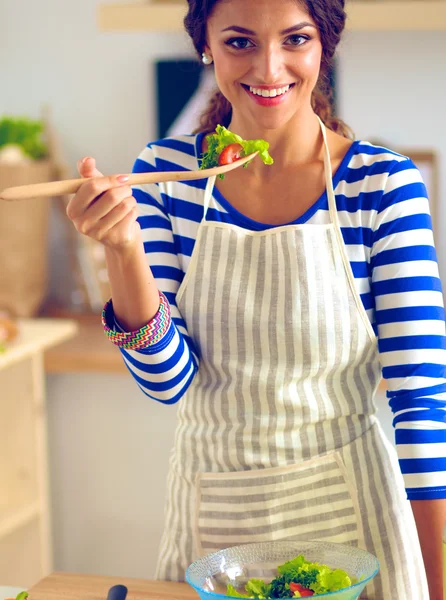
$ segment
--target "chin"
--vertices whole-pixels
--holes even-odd
[[[266,130],[271,131],[283,129],[284,127],[288,126],[293,117],[295,113],[290,114],[275,114],[259,116],[259,114],[250,116],[254,121],[256,127],[262,130]]]

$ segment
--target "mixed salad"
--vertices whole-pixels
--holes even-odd
[[[270,166],[274,162],[268,151],[269,147],[269,143],[264,140],[244,140],[238,135],[230,131],[223,126],[217,125],[215,133],[210,134],[206,136],[208,147],[201,160],[200,169],[206,169],[218,166],[226,165],[257,151],[265,164]],[[218,176],[223,179],[225,175],[222,174]],[[250,161],[242,166],[247,167]]]
[[[332,569],[325,565],[305,560],[304,555],[300,555],[278,567],[278,574],[269,584],[260,579],[250,579],[245,586],[245,593],[238,592],[230,583],[227,587],[227,595],[236,598],[256,598],[260,599],[316,597],[320,594],[338,591],[349,587],[357,581],[341,569]]]
[[[25,591],[23,591],[18,594],[15,599],[11,598],[5,600],[26,600],[29,596],[27,592]]]

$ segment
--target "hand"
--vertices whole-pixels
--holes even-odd
[[[125,184],[125,176],[114,176],[106,177],[96,169],[95,158],[87,157],[78,162],[78,170],[80,175],[85,178],[96,178],[84,183],[70,201],[65,211],[79,233],[89,236],[109,248],[120,251],[133,246],[140,240],[140,228],[137,219],[138,214],[136,201],[132,194],[131,186]]]

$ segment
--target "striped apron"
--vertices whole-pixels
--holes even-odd
[[[425,600],[429,597],[416,528],[394,448],[386,439],[375,415],[376,409],[373,399],[381,374],[376,337],[357,291],[338,222],[326,130],[320,122],[325,145],[324,160],[330,219],[330,225],[286,225],[262,231],[249,231],[231,224],[205,220],[216,178],[209,179],[205,192],[204,215],[187,272],[177,296],[178,306],[201,358],[198,372],[178,407],[178,423],[170,464],[165,522],[156,575],[158,579],[184,581],[186,567],[200,555],[233,545],[270,540],[315,539],[351,544],[368,550],[379,558],[382,570],[360,598],[394,600]]]

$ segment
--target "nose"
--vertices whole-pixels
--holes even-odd
[[[283,68],[283,56],[280,48],[274,47],[264,47],[257,54],[255,64],[255,71],[258,79],[266,84],[272,84],[276,82],[280,79],[280,74]]]

